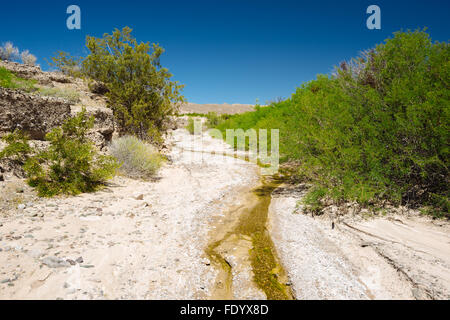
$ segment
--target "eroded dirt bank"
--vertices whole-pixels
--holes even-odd
[[[270,209],[270,226],[272,237],[281,260],[288,272],[294,293],[298,299],[450,299],[450,226],[448,222],[442,221],[435,222],[412,211],[407,214],[388,214],[384,217],[370,217],[364,218],[359,215],[348,215],[335,220],[324,217],[314,217],[302,214],[302,207],[296,208],[298,202],[304,194],[304,187],[283,186],[274,193]]]
[[[173,131],[173,148],[170,155],[173,160],[161,170],[159,180],[151,182],[140,182],[118,176],[107,189],[93,194],[85,194],[77,197],[40,200],[20,205],[18,210],[1,214],[0,226],[0,299],[209,299],[219,270],[212,266],[205,252],[214,220],[218,220],[226,208],[239,204],[242,189],[256,186],[258,182],[257,168],[242,160],[206,154],[196,154],[203,157],[203,162],[194,161],[191,152],[184,149],[202,149],[227,152],[231,150],[223,141],[213,139],[206,134],[203,138],[203,146],[196,143],[184,129]]]

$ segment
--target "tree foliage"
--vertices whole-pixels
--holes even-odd
[[[365,205],[386,200],[396,204],[404,204],[412,206],[433,206],[435,214],[448,216],[449,204],[449,186],[450,90],[450,49],[448,43],[432,42],[427,33],[423,31],[397,33],[390,39],[349,62],[342,63],[331,77],[322,75],[315,80],[301,86],[291,98],[254,112],[235,116],[219,124],[218,128],[280,128],[280,151],[285,161],[295,161],[298,165],[298,174],[315,185],[309,198],[313,203],[325,198],[330,198],[337,202],[355,200]]]
[[[167,69],[161,66],[160,58],[164,51],[158,44],[140,43],[131,35],[132,30],[126,26],[122,31],[117,29],[111,34],[106,34],[101,38],[87,37],[86,45],[90,53],[83,62],[83,71],[86,76],[94,80],[104,83],[108,88],[107,96],[111,107],[120,126],[122,133],[132,134],[144,140],[150,140],[154,142],[161,142],[161,133],[167,129],[167,117],[177,112],[177,104],[183,101],[180,91],[184,86],[170,80],[172,76]]]
[[[1,140],[8,144],[0,153],[0,159],[8,158],[17,162],[23,165],[28,158],[28,157],[32,149],[29,144],[29,140],[27,136],[23,132],[19,130],[15,130],[15,131],[2,137]]]
[[[52,59],[51,57],[51,61],[47,61],[48,65],[55,68],[61,72],[65,75],[75,77],[82,77],[81,62],[84,60],[80,57],[72,57],[69,53],[62,51],[58,51]]]

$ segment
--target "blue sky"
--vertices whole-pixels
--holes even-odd
[[[47,68],[44,58],[48,58],[59,49],[77,55],[85,55],[84,42],[86,35],[99,36],[114,29],[128,26],[134,29],[133,35],[140,41],[158,43],[166,49],[162,62],[174,75],[174,79],[186,85],[184,95],[189,101],[199,103],[255,103],[257,98],[262,103],[280,97],[288,97],[304,82],[315,78],[318,73],[330,73],[334,66],[357,55],[360,50],[370,48],[390,36],[394,31],[426,27],[434,40],[448,41],[450,26],[450,0],[411,1],[401,0],[382,1],[378,0],[331,1],[317,0],[300,1],[234,0],[189,0],[181,1],[169,0],[161,1],[147,0],[107,1],[59,0],[41,1],[2,1],[0,19],[0,42],[11,41],[22,50],[28,49],[37,56],[42,68]],[[66,29],[66,8],[72,4],[80,5],[82,13],[82,29],[73,31]],[[366,9],[371,3],[381,7],[382,30],[367,30],[366,25]]]

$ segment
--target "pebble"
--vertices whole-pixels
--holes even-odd
[[[142,194],[138,194],[140,195],[136,195],[135,198],[134,196],[135,200],[139,200],[140,201],[144,200],[144,195]]]
[[[42,258],[42,263],[46,265],[51,268],[57,268],[68,267],[71,265],[68,262],[60,258],[54,256],[50,256],[43,259]]]
[[[24,204],[19,204],[17,208],[19,210],[24,210],[26,207],[26,205]]]

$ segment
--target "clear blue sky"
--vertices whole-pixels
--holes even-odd
[[[174,74],[174,79],[186,85],[184,95],[190,102],[205,103],[254,103],[257,98],[262,103],[268,100],[290,96],[301,83],[313,79],[319,73],[330,73],[334,65],[357,55],[360,50],[370,48],[381,42],[395,31],[426,27],[434,40],[448,41],[450,26],[450,0],[409,1],[403,0],[306,1],[260,0],[211,0],[205,1],[145,0],[109,1],[59,0],[41,1],[2,1],[0,8],[0,42],[11,41],[21,49],[28,49],[37,56],[42,68],[48,68],[43,58],[48,58],[59,49],[77,55],[85,55],[84,42],[86,35],[99,36],[116,28],[128,26],[134,29],[134,36],[140,41],[159,43],[167,50],[161,62]],[[72,32],[66,28],[66,8],[72,4],[80,5],[82,12],[82,30]],[[366,8],[373,3],[380,6],[382,14],[382,30],[368,30],[366,26]]]

